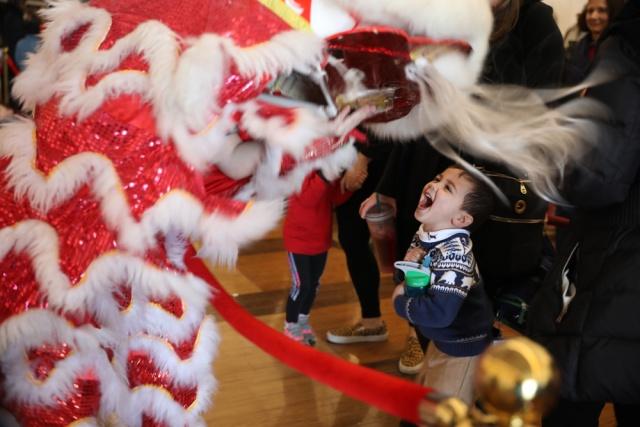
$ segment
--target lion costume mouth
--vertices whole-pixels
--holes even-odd
[[[370,123],[387,122],[406,116],[420,101],[419,91],[416,83],[407,79],[405,69],[407,65],[420,58],[433,60],[439,56],[452,51],[459,51],[468,56],[472,50],[470,45],[465,41],[449,39],[439,40],[426,37],[411,37],[404,31],[396,28],[374,26],[358,28],[333,35],[327,39],[329,53],[335,60],[330,60],[326,69],[329,80],[330,91],[339,107],[349,106],[355,108],[370,106],[377,108],[380,112],[366,121]]]

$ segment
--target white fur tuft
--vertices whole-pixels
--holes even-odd
[[[557,190],[562,180],[562,173],[568,162],[578,160],[596,135],[587,117],[602,116],[603,112],[601,107],[581,98],[558,109],[550,109],[534,91],[519,87],[477,85],[470,91],[463,91],[453,85],[429,64],[409,69],[411,76],[420,85],[422,101],[405,120],[413,120],[414,130],[427,135],[430,143],[442,153],[460,162],[464,162],[458,154],[461,150],[475,157],[505,165],[517,174],[531,180],[533,189],[542,196],[552,201],[564,203]],[[375,132],[389,137],[397,128],[397,123],[391,123],[392,129],[386,125],[377,125],[370,128]]]

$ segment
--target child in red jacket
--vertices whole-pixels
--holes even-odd
[[[292,285],[287,301],[284,334],[296,341],[315,346],[316,338],[309,324],[309,314],[325,265],[332,238],[333,207],[345,201],[351,195],[340,190],[339,180],[332,182],[327,181],[320,171],[315,171],[306,177],[300,192],[290,197],[284,225],[284,246],[288,253],[288,259],[292,276]]]

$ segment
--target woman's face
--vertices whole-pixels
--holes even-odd
[[[589,0],[586,7],[586,23],[594,41],[598,38],[607,26],[609,22],[609,12],[606,0]]]

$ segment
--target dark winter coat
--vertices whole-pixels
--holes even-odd
[[[611,401],[620,404],[640,404],[640,1],[627,3],[620,16],[603,36],[594,66],[615,67],[624,73],[622,77],[600,87],[589,90],[587,95],[601,101],[612,109],[613,119],[610,123],[602,123],[597,144],[581,163],[567,172],[565,195],[578,208],[566,247],[560,248],[559,258],[531,307],[530,333],[552,352],[562,372],[564,397],[574,401],[597,402]],[[562,308],[561,293],[561,279],[565,265],[569,266],[569,277],[575,281],[576,293],[565,315],[558,321]],[[574,257],[569,256],[575,247]]]
[[[542,275],[539,268],[543,250],[543,222],[547,204],[528,190],[526,197],[519,194],[520,184],[515,180],[492,178],[511,202],[511,207],[496,203],[496,209],[491,218],[474,233],[474,252],[489,295],[493,298],[498,294],[514,293],[526,300],[536,287]],[[559,86],[561,79],[564,60],[564,52],[562,36],[554,19],[552,8],[538,0],[525,0],[520,8],[518,21],[512,31],[502,38],[492,43],[486,62],[482,79],[484,83],[514,84],[533,88]],[[490,165],[480,160],[474,162],[489,171],[512,175],[507,166]],[[515,214],[514,204],[524,197],[527,205],[525,214]],[[511,326],[516,326],[514,321],[510,321]]]
[[[592,64],[593,57],[597,46],[594,42],[590,34],[586,34],[566,51],[566,58],[563,78],[563,82],[567,85],[573,85],[581,82],[587,76]]]
[[[553,16],[553,9],[539,0],[524,0],[519,12],[518,20],[514,28],[502,38],[492,42],[485,64],[482,80],[487,83],[506,84],[515,84],[530,87],[543,87],[557,85],[561,77],[564,61],[564,52],[562,36]]]

